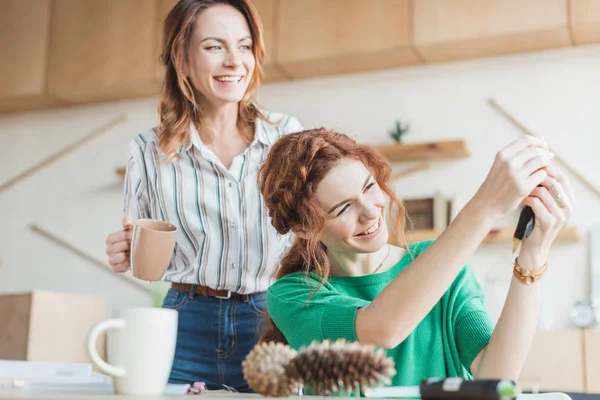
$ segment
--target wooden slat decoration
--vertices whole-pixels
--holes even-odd
[[[139,280],[128,273],[114,273],[108,263],[97,258],[56,234],[34,223],[29,226],[29,229],[39,235],[51,241],[55,244],[63,248],[105,271],[118,279],[122,279],[131,284],[131,286],[141,291],[146,294],[151,295],[151,291],[150,288],[145,281]]]
[[[556,152],[553,148],[549,148],[550,151],[555,154],[554,162],[555,161],[559,163],[573,175],[576,177],[599,197],[600,197],[600,188],[597,187],[580,172]],[[504,108],[494,99],[489,99],[487,103],[494,108],[524,134],[529,136],[540,137],[540,135],[536,135],[526,127]]]
[[[7,182],[0,184],[0,193],[8,189],[57,161],[73,152],[97,137],[109,131],[117,125],[126,121],[126,116],[120,115],[102,125],[87,135],[62,149],[56,152],[40,162],[12,178]]]

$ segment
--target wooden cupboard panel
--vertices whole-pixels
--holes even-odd
[[[48,109],[59,106],[63,103],[45,94],[33,94],[27,95],[5,97],[0,97],[0,114],[16,113],[21,112]]]
[[[289,78],[282,70],[279,66],[271,64],[269,65],[263,65],[264,78],[263,83],[270,83],[288,80]]]
[[[518,0],[450,0],[442,2],[434,0],[420,0],[414,2],[414,45],[427,62],[433,62],[516,53],[570,46],[567,20],[568,11],[566,0],[529,0],[525,2]]]
[[[46,82],[48,47],[48,33],[50,25],[51,0],[3,0],[1,4],[0,21],[0,52],[5,56],[0,64],[0,112],[12,112],[37,108],[44,108],[53,104],[53,100],[46,96]]]
[[[0,13],[0,50],[4,56],[0,66],[0,97],[31,95],[38,95],[44,92],[46,80],[47,36],[49,27],[50,7],[50,0],[4,0],[1,5],[2,9]]]
[[[307,78],[325,76],[331,76],[368,71],[373,71],[417,64],[418,60],[414,53],[409,49],[401,49],[391,52],[382,52],[355,54],[348,54],[303,61],[281,63],[281,67],[286,75],[295,78]]]
[[[585,365],[586,373],[586,391],[589,393],[600,393],[600,330],[591,328],[593,329],[586,329],[585,334],[585,345],[586,367]]]
[[[164,37],[163,25],[165,19],[171,10],[177,2],[177,0],[158,0],[157,13],[157,36],[155,54],[156,65],[155,70],[155,79],[162,84],[164,77],[165,69],[160,62],[159,58],[162,52]]]
[[[54,0],[48,71],[48,89],[50,94],[67,101],[81,103],[102,100],[142,96],[157,93],[159,86],[154,78],[156,63],[156,21],[157,5],[156,0]]]
[[[554,391],[583,392],[585,388],[583,341],[583,331],[579,329],[567,329],[554,331],[537,331],[535,337],[518,382],[522,390],[531,390],[535,383],[539,384],[540,391]]]
[[[418,60],[410,47],[410,37],[409,0],[304,0],[300,2],[295,0],[280,0],[278,15],[277,38],[276,63],[282,67],[285,72],[296,78],[371,70],[407,65],[417,64]]]
[[[571,30],[575,44],[587,44],[600,42],[600,1],[594,0],[569,0],[570,14],[570,24]]]
[[[281,68],[275,64],[278,38],[276,35],[277,27],[280,22],[277,13],[279,4],[279,0],[253,0],[253,3],[257,9],[263,24],[263,39],[265,47],[265,58],[263,62],[264,82],[273,82],[285,80],[286,76],[282,72]]]

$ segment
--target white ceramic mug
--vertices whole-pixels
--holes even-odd
[[[168,380],[174,359],[178,322],[178,314],[175,310],[161,308],[141,307],[120,310],[117,318],[106,320],[92,327],[88,335],[86,346],[88,354],[94,364],[101,372],[114,377],[114,386],[116,394],[143,395],[162,395]],[[100,357],[96,349],[96,342],[100,334],[108,330],[107,345],[107,363]]]

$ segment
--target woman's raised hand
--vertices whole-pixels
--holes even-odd
[[[518,207],[525,198],[529,196],[532,191],[545,180],[548,174],[545,168],[549,166],[555,155],[548,151],[548,146],[543,138],[528,136],[516,140],[497,153],[495,160],[486,178],[476,193],[474,198],[490,212],[490,216],[495,219],[500,219]]]

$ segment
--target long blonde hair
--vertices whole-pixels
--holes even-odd
[[[225,4],[233,7],[244,16],[249,26],[253,42],[252,51],[255,58],[255,68],[246,92],[239,104],[239,123],[243,126],[253,126],[257,118],[265,119],[252,99],[263,79],[263,71],[261,65],[265,55],[262,30],[262,23],[255,7],[250,0],[180,0],[170,12],[164,22],[164,35],[163,50],[160,58],[161,62],[166,68],[165,76],[161,92],[159,109],[160,125],[158,130],[159,144],[162,151],[171,159],[175,158],[178,149],[189,142],[189,128],[192,123],[199,124],[202,111],[199,107],[193,87],[187,76],[183,73],[187,58],[187,51],[192,33],[198,16],[207,9],[218,4]]]

